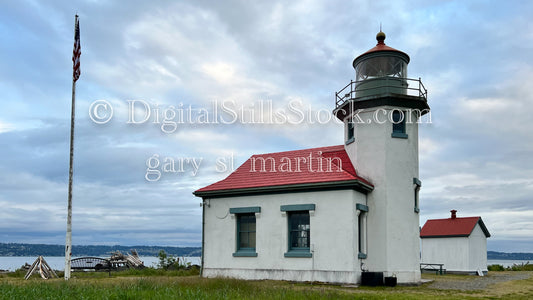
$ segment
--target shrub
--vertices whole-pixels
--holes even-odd
[[[190,261],[185,264],[183,259],[182,258],[181,262],[179,257],[175,257],[171,255],[167,255],[165,251],[164,250],[160,250],[159,255],[158,253],[159,261],[157,267],[161,269],[167,270],[171,270],[190,269],[191,265]]]
[[[526,264],[513,264],[510,268],[509,266],[508,270],[515,271],[533,271],[533,264],[529,264],[529,262],[524,263]]]
[[[502,266],[504,265],[494,264],[493,265],[489,265],[488,267],[488,271],[503,271],[506,269]]]

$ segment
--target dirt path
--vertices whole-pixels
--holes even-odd
[[[532,276],[533,272],[522,272],[515,271],[511,272],[492,272],[488,275],[483,277],[473,276],[464,276],[449,278],[445,278],[448,276],[440,277],[435,277],[436,280],[428,285],[427,287],[433,289],[442,289],[465,290],[463,291],[472,290],[481,290],[485,289],[492,284],[514,280],[521,280],[526,279]]]

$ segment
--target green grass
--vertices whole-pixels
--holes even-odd
[[[348,294],[344,294],[340,291],[325,289],[304,288],[300,287],[294,288],[289,283],[270,281],[256,282],[231,279],[201,279],[197,277],[158,277],[132,278],[114,278],[106,279],[72,280],[68,282],[61,280],[42,281],[38,280],[32,280],[28,282],[17,282],[1,283],[0,288],[2,292],[0,299],[32,299],[36,298],[45,299],[188,299],[317,299],[346,299],[351,298]],[[378,295],[371,296],[367,299],[380,299]]]
[[[122,272],[112,272],[110,276],[103,272],[73,273],[73,277],[67,282],[61,278],[57,279],[45,280],[35,276],[26,281],[21,277],[12,277],[4,276],[0,278],[0,299],[385,299],[471,299],[494,298],[533,298],[533,278],[513,281],[498,284],[486,290],[476,291],[439,290],[430,288],[427,284],[411,287],[363,287],[355,288],[332,285],[304,283],[295,283],[279,281],[248,281],[224,278],[204,279],[183,272],[197,272],[197,270],[164,271],[150,268],[142,270],[133,270]],[[423,275],[427,278],[447,281],[468,280],[475,277],[458,275],[430,276]]]
[[[147,267],[142,269],[130,269],[117,272],[113,270],[111,273],[103,271],[97,272],[73,272],[72,275],[73,278],[98,278],[117,277],[115,276],[124,277],[136,276],[138,277],[161,276],[190,276],[199,275],[199,268],[195,267],[192,267],[188,270],[184,268],[182,269],[166,270],[157,268]],[[62,277],[65,275],[61,272],[57,272],[59,276]]]

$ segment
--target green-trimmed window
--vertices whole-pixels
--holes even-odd
[[[354,133],[354,122],[351,120],[350,120],[346,123],[347,129],[347,134],[346,145],[350,143],[354,142],[355,138]]]
[[[309,211],[294,211],[288,213],[289,219],[289,251],[310,251],[310,218]]]
[[[357,213],[358,221],[358,257],[359,259],[363,259],[367,258],[367,253],[366,255],[367,250],[366,239],[367,234],[366,225],[366,219],[368,211],[369,211],[368,206],[361,204],[356,204]]]
[[[237,252],[256,252],[256,218],[255,213],[244,213],[240,214],[237,214]]]
[[[419,193],[421,186],[422,183],[421,182],[418,178],[413,178],[414,190],[414,211],[415,213],[419,213],[420,209],[419,208]]]
[[[405,112],[395,109],[392,112],[392,135],[390,136],[397,138],[407,138],[408,136],[406,133],[406,119]]]
[[[364,247],[363,242],[364,244],[364,225],[363,214],[365,214],[361,212],[358,217],[358,252],[361,253],[365,253]]]
[[[310,211],[315,211],[316,205],[314,204],[294,204],[292,205],[283,205],[279,207],[281,211],[286,213],[288,224],[288,251],[283,255],[286,257],[295,257],[308,258],[312,257],[310,238]]]

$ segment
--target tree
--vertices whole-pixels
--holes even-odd
[[[167,254],[164,250],[160,250],[158,254],[159,262],[157,267],[165,270],[174,269],[179,269],[180,265],[179,264],[179,258],[171,255],[167,255]]]

